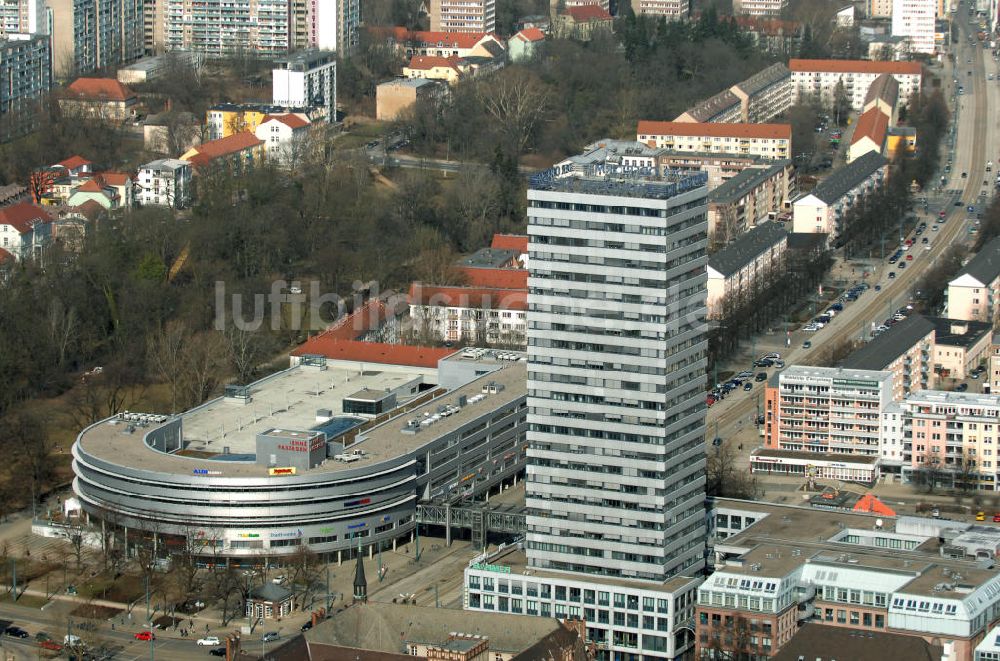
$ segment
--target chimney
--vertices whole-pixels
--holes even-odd
[[[959,335],[963,335],[967,333],[968,329],[968,323],[964,321],[953,321],[950,325],[950,330],[952,334]]]

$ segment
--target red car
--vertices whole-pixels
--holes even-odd
[[[993,522],[998,523],[1000,523],[1000,513],[995,513],[993,517]]]
[[[54,651],[61,651],[63,646],[60,644],[52,640],[44,640],[39,643],[41,648]]]
[[[146,641],[155,640],[155,635],[150,631],[142,631],[135,634],[134,637],[137,640]]]
[[[938,214],[940,218],[944,218],[946,216],[946,212],[942,210]]]

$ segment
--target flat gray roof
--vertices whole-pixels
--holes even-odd
[[[847,369],[883,370],[935,329],[935,324],[920,314],[914,314],[903,321],[894,325],[887,331],[847,356],[840,366]]]
[[[721,250],[709,256],[708,265],[715,270],[725,276],[732,275],[764,253],[787,239],[787,232],[781,223],[773,222],[765,222],[739,237],[734,241]]]

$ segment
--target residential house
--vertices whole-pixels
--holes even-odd
[[[805,28],[801,22],[773,18],[739,15],[734,19],[740,29],[751,41],[755,48],[780,57],[796,57],[799,53]]]
[[[877,153],[869,152],[846,165],[835,170],[810,192],[801,196],[793,202],[793,231],[797,233],[819,233],[834,238],[840,233],[840,221],[849,210],[865,195],[882,185],[886,177],[888,162],[883,156]]]
[[[265,152],[265,144],[253,132],[245,131],[223,138],[203,143],[194,147],[181,156],[181,160],[189,161],[196,171],[212,165],[225,165],[238,169],[260,162]]]
[[[842,368],[892,372],[892,400],[900,401],[912,392],[935,388],[936,376],[933,368],[935,360],[935,322],[919,314],[914,314],[891,326],[889,330],[876,337],[849,355],[838,365]]]
[[[527,27],[514,34],[507,42],[507,48],[511,62],[516,62],[525,60],[529,60],[536,56],[545,41],[545,35],[543,31],[535,27]]]
[[[108,210],[125,207],[125,201],[121,198],[117,187],[111,185],[105,181],[103,175],[98,174],[73,189],[65,204],[71,206],[78,206],[88,201],[96,202]]]
[[[847,163],[851,163],[866,154],[872,153],[881,155],[885,149],[888,133],[890,116],[885,113],[881,107],[874,106],[861,114],[855,126],[846,158]]]
[[[760,156],[777,160],[789,158],[791,146],[791,126],[786,124],[696,123],[648,121],[644,120],[639,122],[637,130],[637,140],[651,147],[688,152],[732,153]]]
[[[78,155],[74,155],[52,166],[52,169],[60,168],[66,172],[64,176],[77,177],[87,176],[93,174],[93,162],[90,161]]]
[[[794,178],[794,169],[790,160],[784,160],[766,168],[747,168],[710,191],[708,199],[708,232],[711,244],[726,244],[742,233],[764,221],[777,218],[789,202]]]
[[[271,116],[259,124],[255,132],[256,137],[265,143],[265,148],[268,158],[286,167],[296,166],[302,160],[308,147],[308,136],[310,129],[310,123],[298,115],[290,114]]]
[[[899,82],[892,76],[884,72],[878,75],[869,87],[862,108],[862,112],[866,112],[874,108],[878,108],[893,122],[897,116],[897,107],[899,103]]]
[[[934,372],[939,378],[965,379],[973,369],[985,364],[989,360],[993,327],[991,323],[935,317],[927,317],[935,326],[935,341],[933,358]]]
[[[586,41],[590,39],[595,30],[612,30],[614,18],[604,9],[598,5],[579,5],[581,6],[568,7],[555,17],[554,31],[557,37],[566,38],[573,38]]]
[[[376,89],[376,119],[380,121],[394,121],[415,106],[418,100],[434,98],[444,93],[446,87],[444,83],[423,78],[403,78],[387,81],[379,84]]]
[[[410,289],[410,318],[416,335],[422,343],[443,341],[479,345],[498,345],[510,348],[523,348],[526,341],[526,326],[527,292],[523,290],[509,290],[467,287],[439,287],[414,283]]]
[[[52,217],[42,208],[26,201],[0,208],[0,247],[12,255],[15,259],[22,260],[37,257],[50,240]]]
[[[168,110],[168,111],[147,117],[143,124],[144,149],[160,154],[171,154],[190,149],[201,142],[203,130],[200,120],[189,112]]]
[[[136,200],[140,206],[164,206],[176,208],[184,208],[190,203],[192,170],[190,162],[178,159],[160,159],[139,166]]]
[[[741,235],[724,248],[710,255],[708,260],[707,305],[709,318],[718,319],[725,318],[730,310],[751,300],[759,290],[773,283],[774,279],[783,273],[787,246],[787,233],[781,223],[766,222]]]
[[[984,321],[994,324],[1000,319],[1000,305],[997,304],[1000,297],[1000,238],[995,238],[983,246],[980,250],[958,273],[948,284],[946,310],[948,318],[969,320]]]
[[[455,56],[460,58],[475,57],[500,57],[505,51],[502,43],[495,35],[485,31],[476,33],[430,31],[413,31],[400,27],[386,28],[376,27],[369,29],[373,37],[384,39],[402,55],[409,58],[415,55],[431,55],[443,57]]]
[[[214,140],[229,137],[237,133],[246,132],[253,133],[264,120],[276,115],[293,114],[305,120],[312,121],[312,108],[291,108],[280,106],[261,104],[242,104],[222,103],[209,108],[206,114],[206,124],[208,140]]]
[[[66,88],[63,97],[59,99],[60,108],[64,114],[72,117],[97,119],[115,122],[123,122],[137,114],[138,97],[127,87],[114,78],[78,78]]]
[[[898,97],[908,100],[921,89],[922,75],[922,65],[918,62],[875,61],[863,60],[825,60],[791,59],[788,66],[792,74],[793,98],[795,103],[804,103],[815,98],[825,105],[831,106],[837,86],[841,82],[854,110],[860,110],[863,106],[869,89],[879,75],[886,74],[893,76],[899,84]]]
[[[456,84],[464,75],[462,66],[463,60],[455,56],[444,57],[440,56],[427,56],[415,55],[403,69],[401,74],[406,78],[419,78],[444,81],[451,85]]]

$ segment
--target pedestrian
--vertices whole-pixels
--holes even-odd
[[[114,631],[115,631],[115,624],[113,621],[111,624],[111,630]]]
[[[206,622],[205,629],[206,635],[209,631],[209,626]]]

